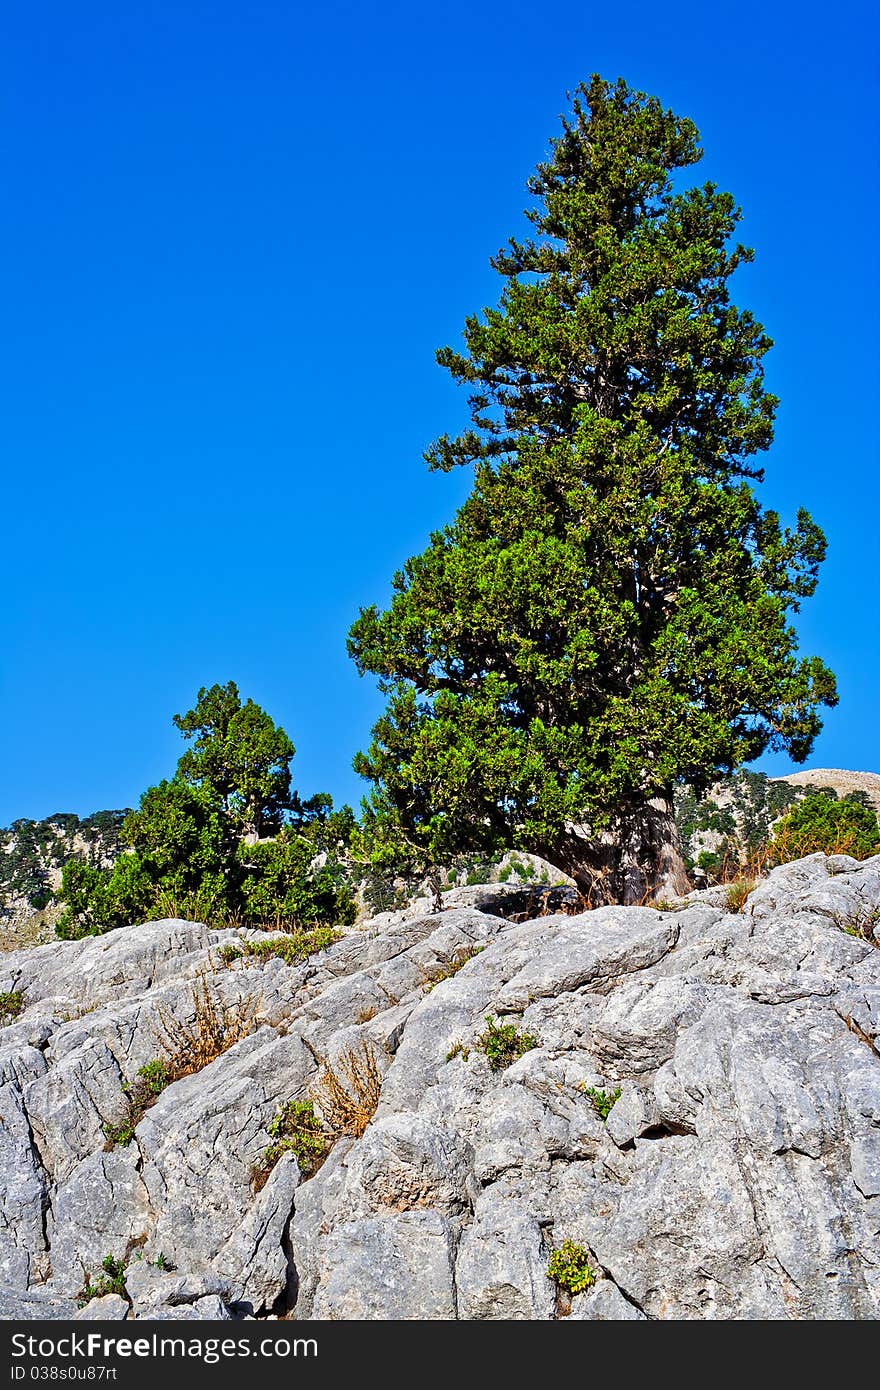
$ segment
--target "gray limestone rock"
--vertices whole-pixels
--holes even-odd
[[[555,1305],[555,1287],[547,1275],[547,1253],[544,1249],[540,1226],[522,1202],[515,1199],[493,1196],[490,1189],[477,1203],[473,1222],[462,1235],[456,1266],[456,1283],[458,1295],[458,1316],[465,1319],[504,1320],[550,1319]]]
[[[75,1313],[75,1320],[86,1321],[119,1321],[127,1319],[130,1311],[128,1302],[118,1294],[109,1294],[93,1299]]]
[[[51,1233],[52,1283],[61,1291],[75,1296],[82,1287],[88,1274],[93,1273],[106,1254],[123,1259],[137,1242],[141,1243],[149,1231],[150,1217],[147,1193],[138,1169],[139,1157],[135,1148],[131,1147],[92,1154],[81,1162],[55,1193]]]
[[[646,1320],[646,1315],[622,1295],[614,1283],[603,1278],[587,1291],[574,1297],[569,1317],[574,1320]]]
[[[253,1314],[270,1311],[280,1302],[284,1310],[293,1299],[292,1274],[288,1252],[288,1228],[292,1214],[295,1190],[300,1181],[300,1172],[294,1155],[284,1154],[275,1165],[268,1180],[238,1226],[214,1258],[212,1264],[227,1290],[228,1301],[248,1306]]]
[[[355,1220],[335,1226],[323,1244],[320,1275],[314,1299],[313,1318],[343,1320],[360,1319],[433,1320],[453,1319],[456,1315],[454,1276],[456,1232],[448,1218],[431,1211],[408,1211]]]
[[[19,951],[3,958],[3,988],[22,988],[26,1008],[0,1039],[0,1318],[73,1317],[82,1280],[109,1253],[125,1261],[127,1298],[94,1299],[81,1317],[191,1319],[293,1314],[296,1319],[546,1319],[567,1315],[546,1273],[548,1250],[568,1239],[584,1247],[599,1276],[594,1287],[571,1300],[571,1320],[880,1318],[880,949],[844,928],[880,910],[880,857],[864,862],[818,855],[773,871],[736,915],[701,899],[667,910],[612,908],[514,923],[497,915],[513,895],[465,891],[441,913],[411,909],[357,925],[321,954],[291,967],[276,959],[223,966],[216,947],[241,935],[181,922],[150,923],[87,940]],[[363,1044],[373,1049],[381,1082],[378,1110],[360,1137],[336,1136],[322,1165],[303,1182],[293,1154],[280,1158],[263,1187],[259,1181],[271,1120],[286,1101],[308,1097],[322,1062]],[[111,1148],[104,1129],[125,1111],[125,1087],[160,1050],[161,1013],[185,1019],[199,975],[229,1002],[254,996],[257,1028],[201,1070],[168,1086],[143,1116],[128,1147]],[[534,1034],[538,1045],[496,1073],[475,1043],[490,1014]],[[622,1092],[604,1124],[589,1099],[590,1087]]]

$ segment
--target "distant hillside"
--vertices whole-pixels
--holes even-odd
[[[773,780],[786,782],[796,787],[802,787],[819,785],[833,788],[839,798],[858,791],[866,793],[879,816],[880,814],[880,774],[871,772],[858,772],[835,769],[808,769]]]
[[[9,938],[5,944],[13,946],[21,943],[22,933],[30,940],[51,938],[54,921],[59,909],[57,896],[64,864],[77,857],[97,866],[109,866],[121,850],[120,829],[128,810],[102,810],[84,818],[71,813],[57,813],[43,820],[19,819],[0,831],[0,932]]]
[[[705,871],[711,879],[725,867],[744,863],[757,854],[770,837],[774,825],[792,805],[810,791],[821,790],[839,797],[858,795],[868,799],[880,816],[880,774],[829,769],[809,769],[779,778],[769,778],[763,773],[742,770],[718,782],[703,796],[697,796],[689,788],[682,789],[676,796],[676,816],[686,863],[690,870]]]

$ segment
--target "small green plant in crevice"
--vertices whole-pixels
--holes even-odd
[[[583,1087],[583,1093],[589,1097],[594,1109],[601,1119],[606,1122],[611,1110],[621,1095],[620,1087],[610,1092],[599,1088],[589,1087]]]
[[[268,1126],[268,1132],[273,1141],[263,1152],[263,1162],[266,1169],[271,1169],[284,1153],[289,1152],[293,1154],[304,1178],[311,1176],[317,1169],[325,1156],[329,1145],[329,1139],[321,1122],[315,1114],[313,1100],[290,1100],[282,1107]]]
[[[565,1290],[573,1296],[592,1286],[596,1279],[596,1272],[591,1268],[586,1250],[568,1239],[552,1252],[548,1265],[547,1276],[560,1288]]]
[[[485,1053],[491,1071],[496,1072],[509,1066],[530,1050],[538,1046],[538,1038],[531,1034],[520,1032],[513,1023],[503,1024],[490,1016],[486,1016],[486,1030],[476,1039],[475,1046]]]
[[[455,955],[451,961],[441,964],[434,968],[430,976],[425,972],[426,983],[424,992],[428,993],[445,980],[452,978],[472,959],[485,950],[485,945],[471,945]]]
[[[0,992],[0,1026],[5,1026],[15,1021],[20,1015],[24,1007],[24,997],[21,991],[17,990]]]
[[[491,865],[481,864],[474,864],[466,874],[465,881],[465,886],[481,886],[491,883]]]
[[[467,1060],[470,1054],[470,1048],[460,1041],[456,1041],[447,1053],[445,1059],[447,1063],[451,1062],[457,1057],[461,1057],[463,1061]]]
[[[756,880],[748,878],[738,878],[727,885],[725,896],[725,909],[731,913],[741,913],[747,899],[757,885]]]
[[[154,1059],[139,1069],[137,1080],[133,1083],[125,1083],[123,1087],[126,1099],[126,1112],[118,1123],[106,1123],[103,1127],[104,1134],[111,1145],[126,1147],[132,1140],[138,1124],[148,1110],[173,1078],[168,1066],[163,1060]]]
[[[277,957],[289,965],[299,964],[314,954],[327,948],[339,940],[341,933],[330,927],[317,927],[309,930],[298,930],[285,935],[261,940],[242,939],[234,943],[226,943],[219,950],[219,956],[224,965],[232,965],[236,960],[253,959],[263,962]]]
[[[850,936],[862,940],[875,947],[880,947],[880,943],[875,939],[874,931],[880,921],[880,907],[870,907],[864,905],[856,907],[847,913],[839,912],[833,914],[833,919],[838,928]]]
[[[83,1309],[92,1299],[112,1294],[127,1298],[127,1293],[125,1281],[126,1267],[122,1260],[108,1253],[101,1262],[102,1273],[92,1283],[92,1275],[88,1276],[85,1284],[78,1298],[78,1306]]]

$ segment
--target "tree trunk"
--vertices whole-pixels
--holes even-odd
[[[679,896],[691,890],[682,855],[671,795],[661,795],[629,808],[618,816],[612,825],[592,838],[587,831],[572,830],[562,844],[548,849],[546,857],[570,874],[591,906],[613,903],[635,905]]]

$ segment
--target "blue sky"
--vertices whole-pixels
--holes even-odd
[[[3,466],[0,640],[0,820],[133,804],[146,785],[171,772],[182,745],[170,715],[191,705],[198,686],[232,678],[287,728],[297,746],[296,785],[357,802],[363,787],[349,767],[381,704],[345,654],[345,634],[360,605],[385,599],[392,571],[452,514],[469,480],[428,474],[420,453],[435,435],[465,422],[465,402],[432,357],[437,345],[458,341],[464,316],[498,296],[488,256],[521,226],[525,181],[555,131],[567,90],[596,70],[652,92],[699,125],[707,155],[696,174],[730,189],[742,205],[757,264],[739,273],[735,298],[762,319],[777,345],[767,360],[769,384],[783,400],[762,497],[789,517],[804,504],[825,528],[831,546],[818,593],[802,615],[803,645],[837,670],[841,695],[808,765],[880,770],[878,721],[877,192],[876,110],[877,22],[868,4],[630,4],[486,2],[444,4],[152,3],[48,3],[9,7],[0,66],[4,208],[0,228],[3,315],[0,427]]]

